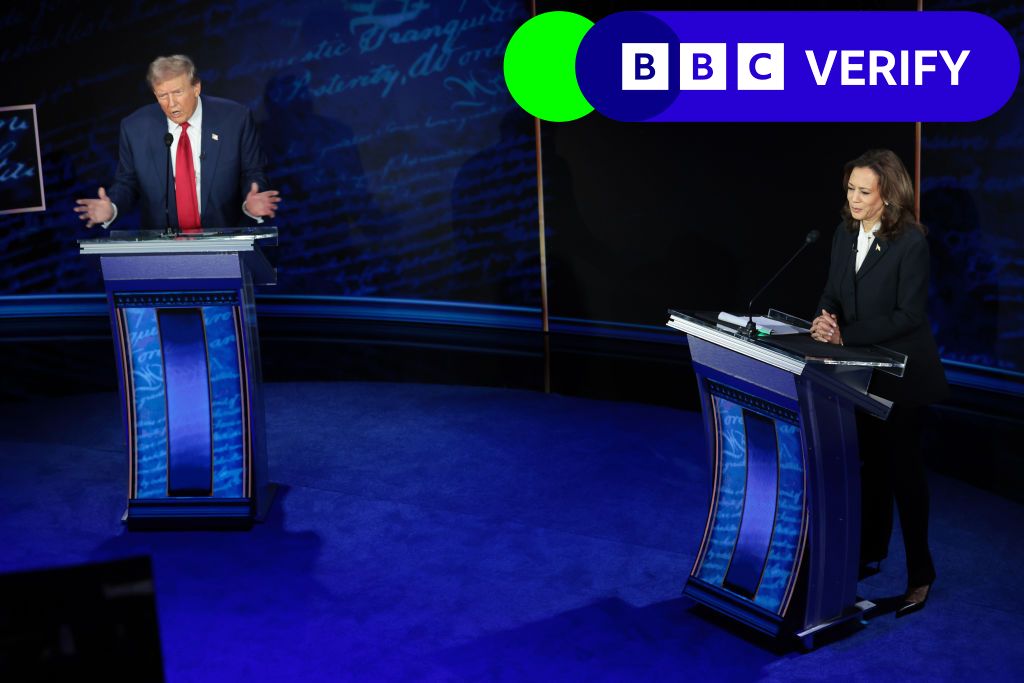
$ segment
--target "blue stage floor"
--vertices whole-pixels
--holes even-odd
[[[726,624],[679,596],[705,523],[707,477],[699,415],[667,408],[581,399],[514,390],[414,384],[308,383],[266,386],[271,479],[282,485],[268,521],[247,532],[127,532],[121,524],[127,476],[117,395],[101,394],[4,405],[0,411],[0,572],[46,568],[138,555],[152,556],[165,672],[168,681],[618,681],[1021,680],[1024,675],[1024,507],[943,476],[932,475],[933,545],[939,577],[927,609],[903,621],[883,614],[849,637],[807,654],[771,647],[762,639]],[[903,591],[901,540],[896,535],[883,573],[860,584],[865,598],[892,596]]]

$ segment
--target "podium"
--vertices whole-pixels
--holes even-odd
[[[670,311],[667,325],[686,333],[699,387],[711,473],[711,489],[706,526],[683,594],[719,612],[774,637],[797,637],[805,647],[812,647],[816,637],[874,607],[871,602],[857,599],[860,533],[860,470],[854,410],[860,409],[885,420],[892,403],[867,392],[872,372],[876,370],[902,375],[907,357],[878,347],[854,348],[826,344],[810,339],[808,322],[771,310],[765,321],[790,326],[790,334],[749,335],[739,326],[720,322],[716,313]]]
[[[265,517],[275,490],[268,477],[259,349],[253,285],[274,284],[277,276],[260,247],[276,245],[277,228],[219,230],[174,237],[157,232],[111,231],[106,238],[79,241],[81,255],[99,257],[112,325],[128,459],[127,506],[122,519],[131,527],[246,526]]]

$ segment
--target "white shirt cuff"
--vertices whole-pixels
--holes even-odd
[[[102,228],[106,229],[117,219],[118,215],[118,210],[116,205],[112,201],[113,216],[107,221],[102,224]]]
[[[263,224],[264,220],[263,218],[255,216],[251,214],[247,211],[245,206],[245,202],[243,200],[242,210],[245,215],[254,220],[259,224]]]

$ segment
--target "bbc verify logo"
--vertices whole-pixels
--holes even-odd
[[[679,47],[680,78],[678,86],[680,90],[727,90],[728,43],[681,43]],[[735,47],[736,62],[740,67],[736,72],[737,88],[741,90],[783,90],[785,80],[785,66],[784,43],[737,43]],[[669,43],[622,43],[622,90],[669,90]]]
[[[1020,70],[1017,48],[1006,30],[993,19],[974,12],[624,12],[611,15],[594,24],[576,14],[554,12],[535,16],[512,37],[506,54],[505,71],[510,93],[523,108],[544,120],[567,121],[595,110],[610,118],[626,121],[968,121],[987,117],[1004,105],[1014,93]],[[532,61],[528,69],[519,67],[527,50]],[[546,34],[540,29],[545,21],[554,28]]]
[[[813,50],[805,50],[806,63],[816,84],[821,87],[827,86],[834,72],[838,71],[840,84],[844,86],[885,85],[894,86],[923,85],[927,73],[937,73],[940,65],[947,72],[949,85],[958,86],[960,72],[971,50],[960,50],[955,59],[948,50],[902,50],[897,54],[884,50],[833,50],[819,58]],[[737,90],[785,90],[785,45],[781,43],[736,43],[734,49]],[[680,43],[679,48],[679,90],[726,90],[730,45],[726,43]],[[669,90],[669,43],[622,43],[622,90]],[[837,56],[840,66],[836,68]]]

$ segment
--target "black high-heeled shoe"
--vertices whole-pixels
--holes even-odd
[[[908,591],[901,606],[895,611],[895,618],[901,618],[918,611],[922,610],[925,606],[930,593],[931,584],[927,584]]]

